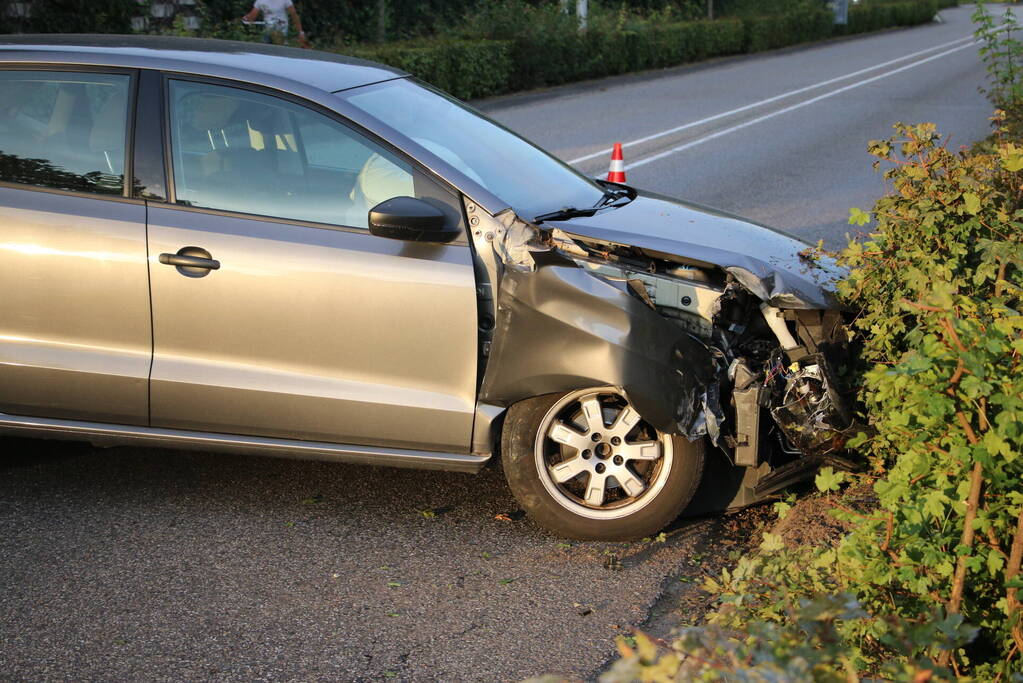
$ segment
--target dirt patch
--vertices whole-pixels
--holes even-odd
[[[836,499],[841,497],[843,506],[853,505],[857,512],[865,512],[876,504],[876,499],[868,485],[860,485],[839,494],[824,495],[812,494],[799,499],[782,519],[777,520],[769,531],[780,536],[787,547],[791,549],[804,546],[827,547],[836,545],[853,527],[852,523],[836,519],[831,512],[836,509]]]

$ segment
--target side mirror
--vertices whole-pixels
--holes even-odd
[[[407,241],[430,242],[449,242],[461,234],[459,228],[448,226],[448,218],[441,210],[422,200],[404,196],[400,196],[383,201],[368,211],[368,221],[370,233],[376,236]]]

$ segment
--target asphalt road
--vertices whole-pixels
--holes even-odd
[[[628,182],[638,187],[723,209],[793,233],[812,242],[822,239],[832,248],[845,243],[850,207],[868,209],[884,191],[881,175],[872,170],[866,142],[891,136],[894,122],[934,122],[954,145],[969,144],[988,135],[991,106],[977,88],[984,83],[984,68],[972,43],[971,5],[940,12],[944,21],[906,30],[890,31],[812,47],[719,61],[643,77],[629,76],[481,103],[480,109],[590,175],[606,174],[611,143],[623,141]]]
[[[0,465],[0,680],[516,680],[545,671],[590,678],[612,653],[614,635],[645,621],[663,594],[684,598],[689,585],[751,534],[743,518],[682,520],[661,541],[630,544],[564,543],[521,517],[497,467],[474,476],[134,449],[112,450],[3,438]],[[594,174],[607,163],[601,150],[615,140],[630,141],[711,117],[716,119],[626,147],[627,164],[653,159],[628,170],[633,184],[717,206],[833,242],[844,232],[848,206],[868,206],[882,188],[864,151],[867,139],[886,136],[891,122],[933,120],[963,144],[985,135],[989,107],[976,90],[984,75],[973,47],[940,55],[970,33],[967,8],[943,12],[947,23],[640,77],[615,79],[485,103],[492,115],[570,160],[601,152],[577,165]],[[931,56],[932,60],[838,93],[843,88]],[[728,112],[805,87],[804,91],[719,117]],[[887,67],[847,75],[890,60]]]

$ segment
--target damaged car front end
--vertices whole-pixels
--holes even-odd
[[[694,441],[705,439],[736,469],[750,470],[725,506],[747,505],[811,474],[823,462],[840,454],[854,423],[835,376],[849,356],[849,337],[831,287],[843,273],[831,261],[810,255],[806,244],[782,233],[719,212],[618,186],[628,196],[621,206],[584,215],[526,223],[509,210],[493,218],[469,202],[466,211],[477,220],[472,239],[485,267],[482,317],[493,322],[485,331],[481,400],[505,406],[531,397],[593,386],[616,386],[655,429]]]

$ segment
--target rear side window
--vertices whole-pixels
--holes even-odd
[[[39,71],[0,71],[0,180],[10,182],[58,189],[118,195],[123,193],[130,77],[126,75]]]
[[[283,99],[226,86],[171,80],[170,85],[170,124],[176,200],[179,204],[288,219],[366,228],[368,209],[394,196],[415,196],[415,176],[409,164],[353,130],[321,114]]]

